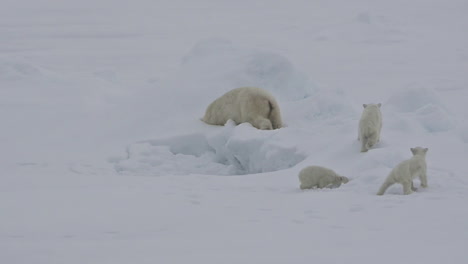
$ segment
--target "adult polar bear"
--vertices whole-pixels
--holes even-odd
[[[270,93],[263,89],[255,87],[240,87],[232,90],[226,93],[211,103],[208,107],[204,116],[201,120],[209,124],[216,125],[224,125],[229,119],[233,120],[236,124],[247,122],[258,129],[267,130],[276,129],[282,127],[282,123],[279,105],[275,99]]]
[[[382,118],[380,110],[381,103],[377,104],[363,104],[364,109],[359,123],[358,140],[361,140],[362,144],[361,148],[361,152],[366,152],[375,144],[380,141],[380,136],[382,125]]]

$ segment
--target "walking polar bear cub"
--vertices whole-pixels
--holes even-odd
[[[399,183],[403,185],[403,191],[405,195],[410,194],[417,189],[413,185],[413,179],[419,176],[421,183],[421,187],[427,187],[427,167],[425,158],[428,148],[415,147],[410,149],[413,154],[413,157],[398,164],[390,173],[381,187],[377,194],[378,195],[383,195],[387,189],[389,187],[395,183]]]
[[[301,170],[299,174],[300,186],[301,189],[310,189],[315,187],[320,188],[335,188],[339,187],[342,183],[346,183],[350,180],[347,177],[341,176],[335,173],[333,170],[319,166],[310,166]]]
[[[233,120],[236,124],[247,122],[258,129],[267,130],[276,129],[282,127],[282,123],[279,105],[273,96],[265,90],[255,87],[240,87],[232,90],[226,93],[211,103],[206,110],[205,116],[201,120],[207,123],[214,125],[224,125],[229,119]]]
[[[364,109],[359,123],[358,140],[362,141],[361,142],[361,152],[366,152],[373,146],[380,141],[380,134],[382,126],[382,118],[380,110],[381,103],[378,104],[363,104]]]

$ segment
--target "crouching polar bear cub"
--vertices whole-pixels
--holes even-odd
[[[366,152],[375,144],[380,141],[380,134],[382,126],[382,118],[380,110],[381,103],[377,104],[363,104],[364,109],[359,123],[358,140],[361,140],[361,152]]]
[[[383,195],[387,189],[389,187],[395,183],[399,183],[403,185],[403,191],[405,195],[410,194],[417,189],[413,185],[413,179],[419,176],[421,183],[421,187],[427,187],[427,173],[426,175],[427,167],[425,158],[428,148],[415,147],[417,148],[411,148],[411,152],[413,153],[413,157],[398,164],[390,173],[381,187],[377,194],[378,195]]]
[[[339,187],[342,183],[346,183],[350,180],[346,177],[340,176],[330,169],[319,166],[310,166],[301,170],[299,174],[300,186],[301,189],[310,189],[315,187],[320,188],[335,188]]]
[[[255,87],[240,87],[232,90],[226,93],[211,103],[206,110],[205,116],[201,120],[209,124],[216,125],[224,125],[229,119],[233,120],[236,124],[247,122],[258,129],[267,130],[276,129],[281,127],[282,123],[279,105],[271,94],[265,90]]]

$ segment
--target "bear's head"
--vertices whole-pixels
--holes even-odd
[[[346,177],[344,176],[339,176],[341,182],[344,183],[348,183],[349,181],[350,180]]]
[[[425,156],[428,150],[428,148],[416,147],[412,148],[410,148],[410,149],[414,156],[415,155],[423,155]]]
[[[372,106],[380,108],[382,104],[380,103],[376,104],[363,104],[363,108],[371,107]]]

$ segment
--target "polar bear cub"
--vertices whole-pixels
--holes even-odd
[[[361,140],[361,152],[366,152],[373,146],[380,141],[380,134],[382,126],[382,118],[380,109],[381,103],[377,104],[363,104],[364,109],[359,123],[358,140]]]
[[[300,185],[300,189],[310,189],[315,187],[320,188],[335,188],[339,187],[342,183],[346,183],[350,180],[346,177],[337,175],[333,170],[324,167],[318,166],[308,166],[300,171],[299,175]]]
[[[211,103],[206,110],[205,116],[201,120],[209,124],[216,125],[224,125],[229,119],[233,120],[236,124],[247,122],[258,129],[267,130],[276,129],[282,127],[282,123],[279,105],[275,99],[270,93],[263,89],[255,87],[240,87],[232,90],[226,93]]]
[[[413,154],[413,157],[398,164],[390,173],[381,187],[377,194],[378,195],[383,195],[387,189],[389,187],[395,183],[399,183],[403,185],[403,191],[405,195],[410,194],[417,189],[413,185],[413,180],[418,176],[421,182],[421,187],[427,187],[427,173],[426,175],[427,167],[425,158],[428,148],[415,147],[410,149]]]

